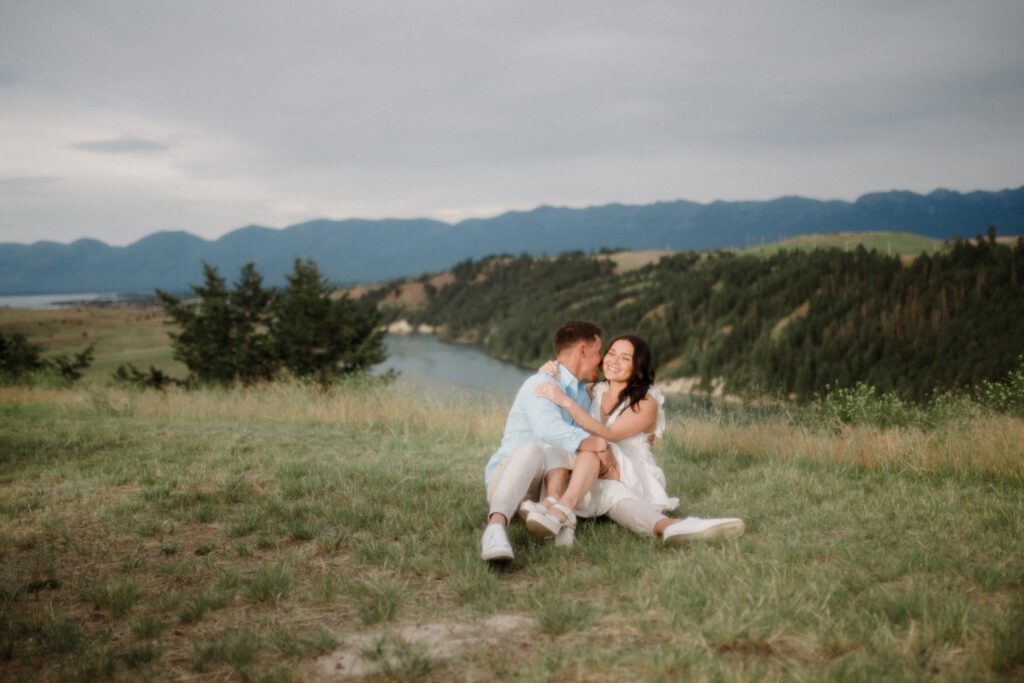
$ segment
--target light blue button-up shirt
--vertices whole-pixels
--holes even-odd
[[[489,482],[493,472],[501,461],[526,443],[534,442],[540,445],[548,444],[570,452],[577,451],[580,443],[591,435],[573,421],[568,411],[558,406],[553,402],[535,395],[534,389],[545,382],[553,382],[558,385],[585,410],[590,411],[590,398],[585,386],[563,366],[559,365],[559,379],[544,373],[539,373],[527,379],[517,393],[508,417],[499,449],[490,459],[485,468],[485,482]]]

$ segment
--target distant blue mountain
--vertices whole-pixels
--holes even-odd
[[[149,294],[156,288],[179,292],[201,280],[201,262],[206,260],[231,281],[246,261],[253,260],[268,283],[281,284],[296,257],[314,259],[329,278],[341,284],[383,280],[446,269],[461,260],[499,253],[557,254],[564,251],[608,248],[698,250],[749,246],[804,234],[846,231],[906,231],[943,239],[976,236],[995,224],[1001,234],[1024,235],[1024,189],[966,193],[939,189],[927,195],[898,191],[864,195],[853,203],[792,197],[761,201],[696,203],[682,200],[644,205],[614,204],[578,209],[543,206],[527,212],[509,212],[490,219],[469,219],[453,225],[429,219],[313,221],[281,229],[248,225],[211,242],[185,232],[158,232],[125,247],[114,247],[86,238],[70,243],[0,244],[0,294],[108,291]]]

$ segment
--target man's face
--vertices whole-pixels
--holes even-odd
[[[580,378],[585,381],[596,381],[598,377],[598,371],[601,361],[601,339],[598,337],[592,341],[583,345],[583,351],[581,359]]]

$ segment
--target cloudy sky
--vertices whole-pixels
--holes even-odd
[[[250,223],[281,227],[317,217],[432,217],[451,222],[546,204],[573,206],[665,200],[766,199],[786,195],[848,199],[877,190],[994,190],[1024,185],[1024,1],[762,2],[441,0],[296,2],[244,1],[0,1],[0,242],[69,241],[85,236],[124,245],[157,230],[185,230],[210,239]]]

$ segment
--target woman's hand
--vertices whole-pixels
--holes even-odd
[[[559,363],[553,359],[545,363],[539,368],[538,372],[547,374],[557,379],[560,377]]]
[[[555,383],[547,382],[536,387],[535,391],[535,395],[553,402],[557,405],[563,408],[567,408],[572,404],[572,399],[565,394]]]

